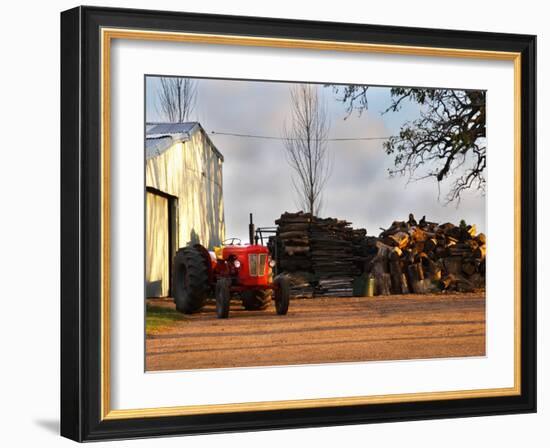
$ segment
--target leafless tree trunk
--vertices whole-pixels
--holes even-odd
[[[188,121],[191,114],[195,108],[197,91],[196,81],[188,78],[170,78],[160,77],[159,100],[159,113],[165,121],[173,123],[179,123]]]
[[[284,145],[286,150],[287,160],[293,171],[292,180],[302,208],[313,215],[318,215],[322,207],[323,199],[323,190],[330,175],[331,162],[328,151],[327,139],[330,127],[325,106],[319,97],[316,85],[298,84],[290,88],[291,110],[289,119],[285,124],[283,130]]]

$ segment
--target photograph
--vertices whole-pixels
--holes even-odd
[[[486,218],[487,168],[486,91],[440,87],[390,86],[186,77],[151,74],[145,76],[144,134],[145,255],[145,371],[161,371],[393,361],[442,358],[482,357],[486,355],[485,271],[487,251]]]
[[[80,6],[61,12],[60,66],[60,137],[60,263],[61,337],[57,336],[60,365],[60,434],[74,441],[92,441],[190,435],[307,428],[308,440],[315,429],[342,426],[338,441],[355,425],[369,425],[369,434],[383,423],[423,426],[417,436],[424,441],[427,423],[436,431],[434,441],[444,439],[458,418],[485,417],[478,428],[502,426],[499,415],[537,413],[539,348],[537,337],[538,258],[537,113],[537,34],[523,34],[501,13],[497,27],[473,23],[470,29],[426,17],[414,8],[400,19],[390,13],[384,20],[352,8],[340,17],[308,8],[290,17],[221,10],[217,13]]]

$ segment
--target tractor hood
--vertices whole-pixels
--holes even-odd
[[[243,285],[266,285],[269,281],[269,274],[270,270],[269,263],[269,251],[266,246],[258,245],[233,245],[223,247],[223,256],[224,260],[235,259],[240,262],[239,275],[239,282]]]
[[[267,254],[270,252],[266,246],[258,245],[229,245],[227,246],[223,246],[223,258],[226,259],[232,255],[239,257],[239,255],[244,256],[248,254]]]

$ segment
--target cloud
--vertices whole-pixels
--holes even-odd
[[[403,177],[389,178],[388,171],[394,160],[384,152],[381,139],[372,141],[330,142],[329,149],[332,160],[332,173],[325,190],[322,216],[333,216],[353,222],[354,226],[367,228],[369,234],[379,234],[379,227],[388,227],[393,220],[406,219],[411,211],[419,218],[424,215],[430,220],[441,222],[457,222],[464,218],[468,223],[475,223],[482,232],[485,228],[485,199],[476,192],[467,192],[459,205],[444,205],[444,195],[438,200],[438,184],[431,179],[409,183]],[[247,238],[248,213],[253,212],[257,226],[273,226],[276,218],[285,211],[297,211],[296,199],[282,141],[233,137],[214,134],[211,138],[225,157],[223,177],[226,229],[227,237]],[[198,103],[195,115],[207,131],[230,132],[272,136],[280,136],[282,127],[289,110],[289,83],[221,80],[201,80],[198,87]],[[319,86],[326,101],[331,123],[330,138],[387,136],[398,131],[402,123],[418,116],[419,108],[413,104],[406,104],[400,113],[379,114],[389,103],[389,88],[372,88],[369,94],[369,110],[360,115],[355,112],[348,116],[343,104],[338,101],[331,89]],[[154,108],[147,104],[148,121],[154,114]],[[147,82],[147,89],[154,89],[154,83]],[[155,95],[147,95],[148,101]]]

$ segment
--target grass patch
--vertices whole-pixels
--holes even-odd
[[[152,305],[148,303],[146,306],[146,334],[156,333],[165,327],[169,327],[179,321],[185,320],[185,316],[174,309],[162,306]]]

